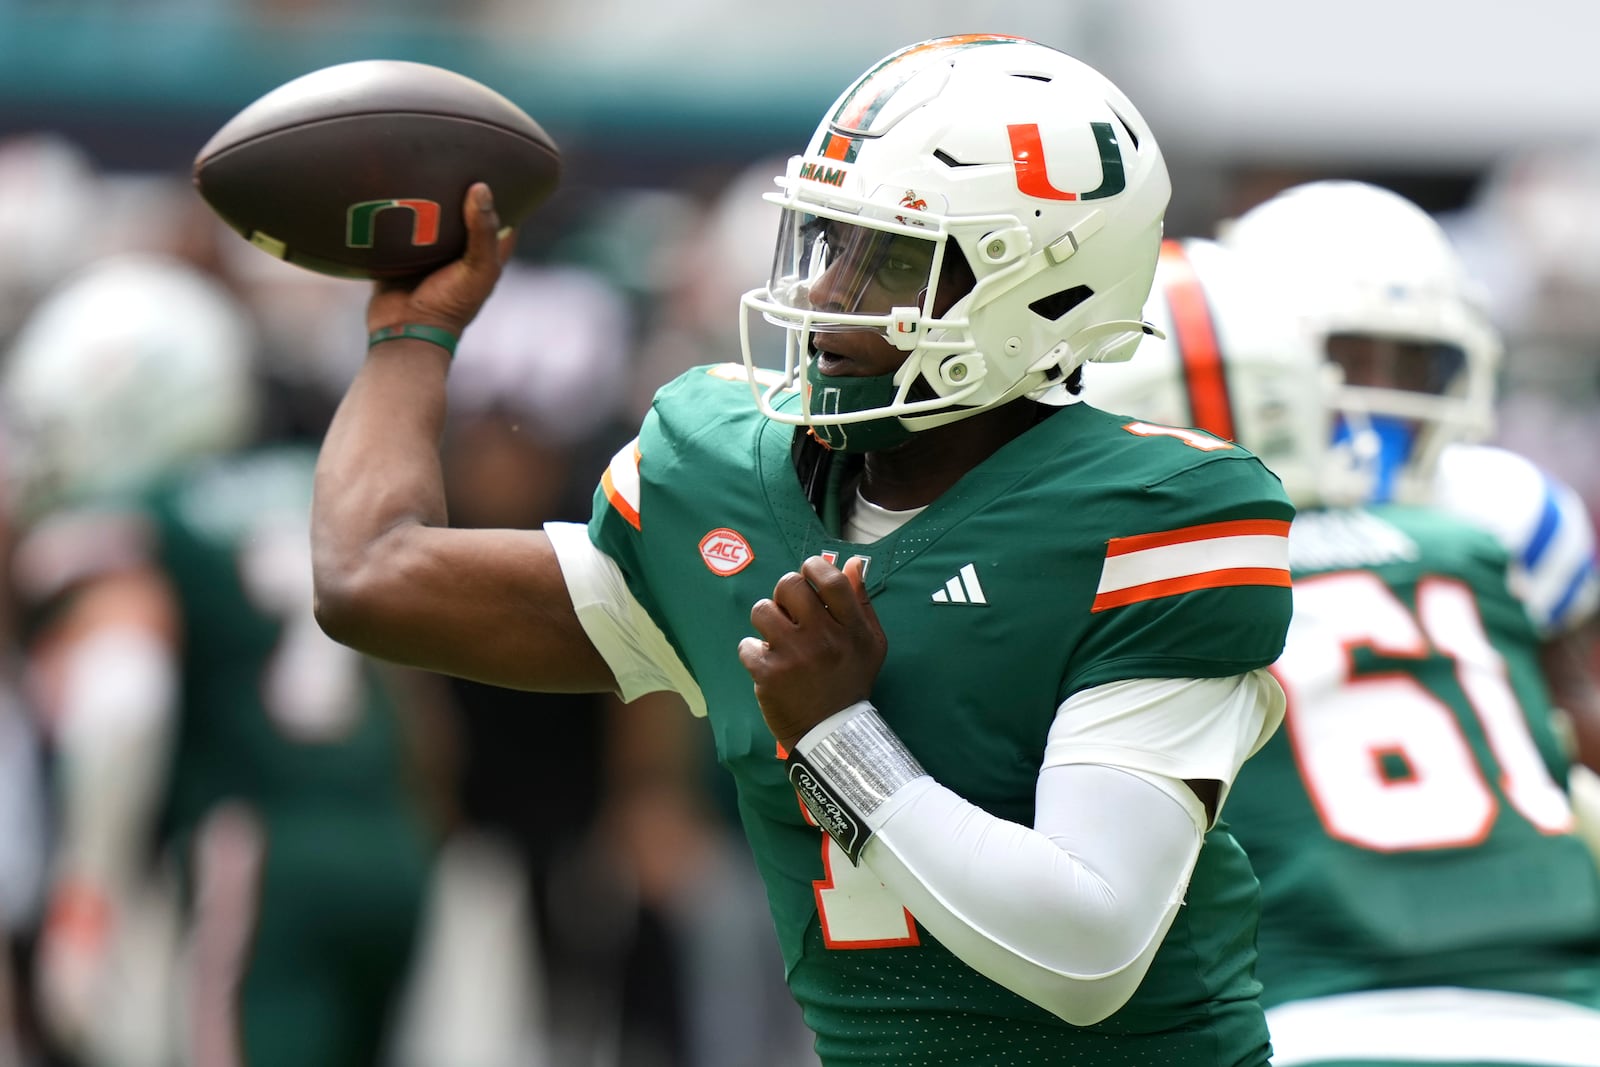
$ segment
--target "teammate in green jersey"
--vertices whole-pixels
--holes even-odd
[[[1566,788],[1570,758],[1558,740],[1541,665],[1537,607],[1514,595],[1513,558],[1489,529],[1437,504],[1362,504],[1383,477],[1376,442],[1363,442],[1361,413],[1338,408],[1340,374],[1286,312],[1276,287],[1215,243],[1167,244],[1149,316],[1170,326],[1169,338],[1124,368],[1093,368],[1085,389],[1093,401],[1145,417],[1189,421],[1255,448],[1282,478],[1300,509],[1290,535],[1296,609],[1285,652],[1274,668],[1289,698],[1285,726],[1242,771],[1227,816],[1262,882],[1261,969],[1277,1066],[1600,1065],[1600,872],[1577,834]],[[1351,420],[1353,431],[1335,435],[1335,417]]]
[[[1081,364],[1129,357],[1138,343],[1170,185],[1155,138],[1127,97],[1094,71],[1055,50],[1009,36],[973,35],[920,42],[883,59],[844,92],[771,197],[783,209],[772,278],[745,296],[745,365],[697,367],[661,389],[638,435],[606,469],[588,528],[550,523],[542,532],[448,530],[436,457],[450,337],[465,328],[497,279],[496,220],[488,188],[475,185],[462,205],[471,235],[465,258],[413,287],[379,286],[368,308],[376,339],[324,442],[312,525],[320,619],[333,635],[369,653],[499,684],[541,690],[675,691],[708,720],[765,883],[791,986],[827,1065],[1259,1065],[1270,1055],[1253,969],[1257,887],[1239,847],[1217,820],[1239,766],[1277,727],[1282,692],[1263,668],[1278,656],[1289,618],[1286,529],[1293,513],[1277,482],[1248,451],[1199,433],[1116,418],[1076,400]],[[763,321],[785,331],[787,364],[780,375],[754,369],[749,332]]]
[[[251,426],[253,339],[243,315],[220,286],[175,260],[141,255],[99,261],[42,304],[8,355],[2,392],[16,453],[11,476],[24,528],[14,557],[14,578],[32,621],[27,652],[56,757],[61,815],[48,914],[38,955],[44,1014],[57,1038],[87,1063],[127,1062],[113,1020],[130,1000],[179,1011],[136,1020],[155,1031],[144,1054],[168,1062],[353,1067],[378,1062],[417,931],[432,846],[407,773],[397,709],[363,658],[325,638],[313,620],[307,532],[315,454],[302,446],[235,452]],[[160,953],[124,956],[121,950],[142,935],[143,904],[169,858],[181,869],[183,962],[165,974]]]
[[[1324,180],[1292,186],[1229,223],[1224,244],[1284,279],[1285,308],[1296,314],[1328,357],[1342,368],[1341,408],[1354,413],[1334,429],[1358,419],[1371,429],[1378,471],[1371,499],[1432,503],[1491,530],[1511,554],[1516,588],[1542,638],[1541,664],[1553,698],[1566,717],[1578,756],[1591,770],[1600,771],[1600,691],[1589,664],[1596,639],[1600,593],[1593,520],[1578,493],[1520,455],[1479,442],[1493,430],[1493,405],[1503,343],[1487,316],[1486,301],[1440,225],[1414,203],[1388,189],[1362,182]]]

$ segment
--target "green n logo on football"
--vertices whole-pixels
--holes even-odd
[[[427,246],[435,244],[439,238],[440,207],[437,202],[424,199],[384,199],[351,204],[347,210],[347,227],[346,246],[352,248],[373,248],[377,217],[384,211],[397,208],[410,210],[413,217],[411,244],[415,246]]]
[[[1061,190],[1053,185],[1048,174],[1038,124],[1007,125],[1018,189],[1025,194],[1036,198],[1065,201],[1090,200],[1114,196],[1126,188],[1125,168],[1114,128],[1107,122],[1090,122],[1099,152],[1102,175],[1101,183],[1093,190],[1081,193]]]

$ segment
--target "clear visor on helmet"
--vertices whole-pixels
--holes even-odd
[[[937,285],[938,242],[893,228],[874,228],[791,208],[784,210],[768,292],[772,303],[803,314],[811,330],[884,328],[882,318],[898,308],[914,308],[926,313],[928,295]]]

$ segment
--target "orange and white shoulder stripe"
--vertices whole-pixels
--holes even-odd
[[[640,489],[641,483],[639,471],[640,453],[638,438],[635,437],[612,457],[601,478],[601,484],[606,497],[611,506],[636,530],[641,528],[640,510]]]
[[[1109,539],[1098,587],[1090,610],[1095,612],[1198,590],[1243,586],[1291,586],[1288,553],[1289,521],[1274,520],[1237,520],[1192,526],[1168,531]]]

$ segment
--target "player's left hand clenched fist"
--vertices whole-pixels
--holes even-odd
[[[739,647],[740,660],[753,677],[756,697],[770,731],[787,750],[817,722],[867,697],[887,652],[887,640],[863,587],[863,560],[851,558],[843,571],[816,555],[805,560],[799,573],[787,573],[777,583],[771,598],[758,601],[752,608],[751,621],[760,636],[743,638]]]

